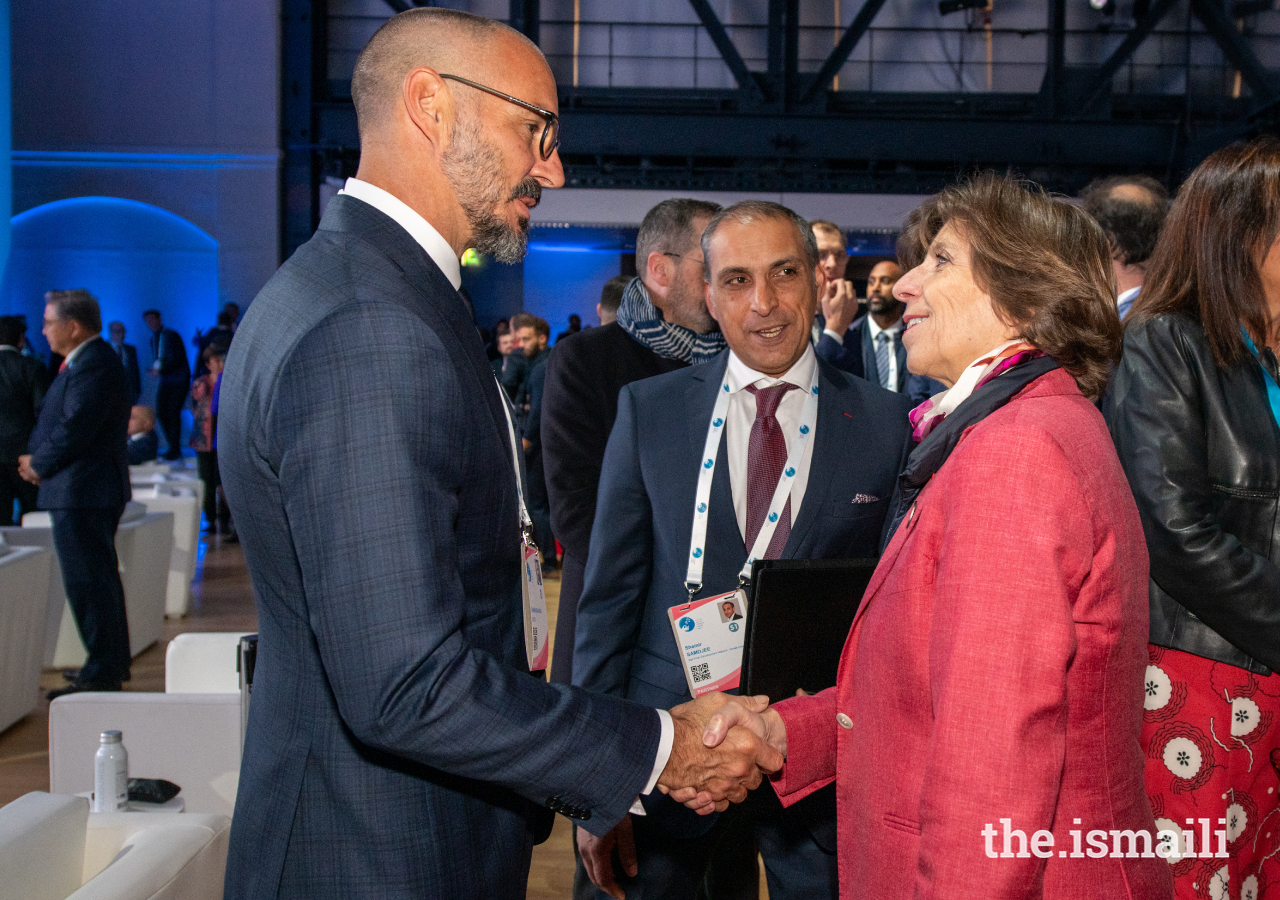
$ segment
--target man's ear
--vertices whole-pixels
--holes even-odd
[[[644,279],[661,288],[664,293],[670,287],[671,281],[670,258],[660,251],[652,251],[646,261],[646,272],[648,277]]]
[[[402,87],[402,104],[406,115],[417,131],[438,150],[442,150],[446,142],[455,111],[451,96],[445,86],[444,81],[436,71],[428,67],[420,67],[409,72],[405,77]]]

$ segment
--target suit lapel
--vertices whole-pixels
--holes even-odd
[[[900,331],[895,342],[896,348],[898,383],[899,392],[904,392],[909,373],[906,364],[907,355],[905,346],[902,340],[902,334]]]
[[[881,383],[876,360],[875,350],[868,321],[864,318],[861,331],[861,340],[865,379],[877,385]]]
[[[422,302],[429,307],[451,332],[476,381],[475,387],[479,392],[488,410],[491,422],[504,446],[509,443],[507,422],[499,387],[486,357],[473,321],[467,315],[466,303],[425,250],[398,223],[370,205],[351,197],[337,196],[327,206],[322,229],[353,233],[365,239],[375,251],[387,257],[402,271]]]
[[[824,368],[825,362],[818,360],[820,374],[818,412],[805,497],[783,552],[783,558],[802,558],[800,551],[823,506],[828,494],[829,484],[822,482],[818,473],[834,471],[843,450],[849,446],[845,430],[843,414],[846,410],[847,399],[842,386],[829,377]]]
[[[713,361],[694,367],[693,379],[686,391],[686,438],[691,448],[690,458],[701,464],[710,419],[727,370],[728,351],[724,351]],[[709,501],[708,546],[732,547],[738,556],[737,568],[741,566],[747,552],[736,520],[727,452],[727,441],[723,435],[716,451],[716,463]]]

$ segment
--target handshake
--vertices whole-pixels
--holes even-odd
[[[763,775],[779,771],[786,755],[786,731],[780,716],[770,708],[768,696],[737,697],[713,692],[669,710],[675,731],[670,756],[656,784],[659,790],[701,815],[724,811],[730,804],[745,801],[748,791],[760,785]],[[608,834],[599,838],[580,828],[577,832],[577,844],[584,866],[592,882],[613,897],[623,900],[624,893],[617,881],[613,863],[615,850],[623,871],[633,878],[639,872],[630,815],[626,817]]]
[[[731,803],[743,802],[749,790],[761,784],[763,775],[776,772],[781,768],[786,752],[785,728],[777,713],[768,708],[768,696],[735,697],[720,693],[712,693],[669,710],[676,730],[670,756],[657,784],[659,790],[702,815],[724,811]]]

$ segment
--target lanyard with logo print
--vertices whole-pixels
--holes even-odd
[[[713,690],[724,690],[738,687],[745,636],[740,619],[745,616],[747,602],[744,587],[749,581],[754,562],[767,551],[789,497],[806,445],[816,426],[819,372],[816,364],[797,431],[763,523],[740,574],[737,590],[696,601],[693,597],[701,590],[711,490],[719,447],[724,435],[731,394],[727,377],[718,393],[702,454],[696,492],[686,584],[688,602],[670,608],[668,612],[691,694],[696,697]]]
[[[533,538],[532,523],[523,494],[519,449],[509,402],[504,390],[494,378],[507,420],[519,508],[519,521],[521,536],[521,577],[526,657],[531,672],[546,671],[549,651],[548,617],[542,575],[540,552]]]

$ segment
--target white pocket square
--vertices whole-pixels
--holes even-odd
[[[878,502],[882,499],[868,494],[859,493],[853,498],[852,503],[857,504],[862,504]]]

